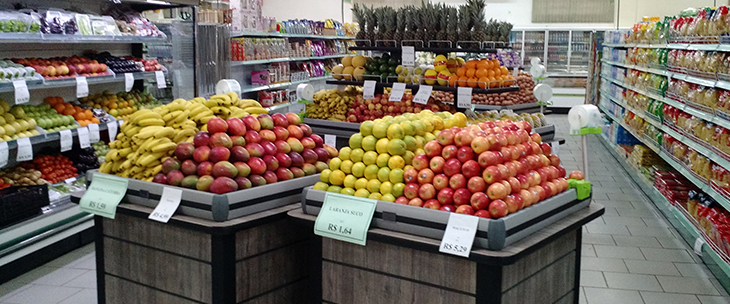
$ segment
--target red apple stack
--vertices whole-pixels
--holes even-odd
[[[361,122],[381,118],[387,115],[396,116],[406,113],[419,113],[423,110],[430,110],[433,112],[439,112],[443,111],[454,112],[455,108],[451,105],[445,104],[430,97],[426,105],[412,102],[414,95],[407,91],[400,102],[393,102],[389,101],[389,94],[377,94],[374,99],[363,99],[362,95],[356,96],[355,101],[353,101],[347,113],[347,122]]]
[[[327,168],[329,159],[338,155],[337,148],[325,144],[320,136],[313,134],[309,126],[301,123],[299,116],[293,112],[285,114],[262,114],[258,116],[246,116],[242,119],[236,118],[223,119],[215,117],[206,122],[208,131],[197,132],[192,143],[182,142],[174,150],[174,156],[163,161],[162,171],[154,180],[163,183],[220,194],[318,173]]]
[[[444,130],[439,133],[436,140],[428,142],[424,147],[425,154],[416,156],[412,162],[417,179],[404,178],[407,182],[404,194],[406,199],[427,202],[424,207],[491,218],[500,218],[567,190],[569,185],[565,178],[565,169],[561,166],[559,157],[551,153],[551,146],[542,142],[539,134],[531,133],[531,126],[526,122],[505,121],[485,122],[463,128],[453,128]],[[406,177],[415,173],[405,172]]]

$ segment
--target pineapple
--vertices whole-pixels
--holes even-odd
[[[396,13],[396,31],[395,31],[393,40],[395,40],[397,45],[400,45],[402,40],[404,39],[406,22],[406,9],[404,8],[399,8],[397,12]]]
[[[424,45],[428,47],[430,41],[433,41],[437,39],[438,27],[438,9],[441,5],[435,5],[430,3],[425,4],[425,16],[423,26],[424,24]]]
[[[407,42],[401,43],[404,45],[411,46],[415,46],[414,40],[420,40],[420,37],[417,24],[419,22],[420,18],[418,9],[412,6],[409,6],[406,13],[407,27],[408,31],[405,33],[404,38]]]
[[[375,46],[384,46],[383,40],[385,35],[386,11],[384,7],[380,7],[375,9],[374,13],[378,30],[375,36]]]
[[[449,47],[449,44],[444,41],[449,40],[447,36],[447,32],[446,30],[448,26],[448,13],[449,9],[444,5],[440,5],[442,6],[438,9],[439,15],[439,30],[436,36],[436,40],[443,41],[438,43],[438,47]]]
[[[390,7],[384,7],[382,15],[383,15],[383,21],[381,28],[378,30],[383,32],[381,39],[383,40],[383,44],[390,47],[395,46],[394,41],[393,43],[394,37],[394,32],[396,24],[396,13],[394,9]]]
[[[458,18],[458,10],[452,7],[448,9],[448,21],[446,29],[446,40],[451,41],[451,47],[455,49],[458,38],[457,28]]]
[[[459,9],[459,32],[458,41],[462,42],[462,44],[468,41],[471,41],[471,14],[470,7],[466,5],[461,5]]]
[[[496,41],[496,34],[498,26],[497,22],[495,20],[491,19],[487,25],[487,35],[486,37],[487,41]]]
[[[375,31],[376,24],[375,11],[372,7],[370,8],[364,7],[364,10],[366,17],[367,32],[366,33],[364,39],[370,41],[370,45],[373,46],[376,44],[374,43],[376,38]]]
[[[482,42],[487,41],[487,36],[485,32],[486,28],[485,12],[484,11],[486,5],[484,0],[468,0],[467,2],[472,8],[472,20],[474,25],[474,29],[471,33],[471,40],[473,41]]]
[[[513,27],[513,25],[512,24],[507,22],[503,22],[503,26],[501,28],[501,34],[498,40],[507,43],[511,42],[510,41],[509,38],[509,34],[510,34]]]
[[[422,7],[420,13],[421,18],[420,19],[420,28],[419,26],[420,37],[416,40],[421,40],[423,44],[422,45],[426,48],[429,38],[427,30],[432,19],[430,19],[431,11],[428,5],[424,5],[422,1]]]
[[[366,40],[366,31],[365,31],[367,19],[366,16],[366,12],[367,8],[356,3],[353,7],[352,10],[353,17],[357,20],[360,30],[356,35],[355,39],[361,41],[356,41],[356,45],[361,47],[366,46],[369,44],[361,40]]]

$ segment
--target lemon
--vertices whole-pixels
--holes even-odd
[[[367,187],[368,180],[365,178],[358,178],[355,183],[354,188],[358,190],[361,189],[366,189]]]
[[[313,187],[314,190],[318,190],[325,191],[328,189],[329,185],[327,183],[321,182],[317,182]]]
[[[368,198],[370,194],[370,192],[368,190],[364,189],[360,189],[355,192],[354,196],[359,197]]]
[[[368,181],[366,188],[369,192],[374,193],[378,192],[380,191],[381,181],[377,179],[372,179]]]

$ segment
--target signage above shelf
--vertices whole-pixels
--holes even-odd
[[[51,43],[56,44],[60,43],[67,44],[122,44],[145,43],[158,43],[167,41],[167,37],[122,36],[83,35],[69,35],[53,34],[31,33],[0,33],[0,43],[21,43],[25,44],[34,43]]]
[[[354,37],[348,36],[330,36],[322,35],[300,34],[294,34],[273,32],[269,33],[265,32],[231,32],[231,38],[242,37],[268,37],[291,38],[297,38],[320,39],[327,39],[334,40],[338,39],[349,40],[354,39]]]
[[[478,88],[472,88],[472,93],[477,94],[493,94],[509,92],[514,92],[519,91],[519,86],[509,86],[511,87],[497,88],[484,89]],[[329,80],[325,83],[335,85],[348,85],[363,86],[365,81],[357,81],[335,80]],[[433,90],[438,91],[446,91],[457,92],[458,87],[441,86],[436,85],[432,86]],[[390,83],[376,82],[376,88],[392,87],[394,83]],[[406,88],[411,89],[417,90],[420,86],[419,84],[406,84]]]

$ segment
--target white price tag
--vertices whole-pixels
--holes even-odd
[[[134,76],[132,73],[126,73],[124,74],[125,78],[125,90],[126,92],[130,92],[132,89],[135,81]]]
[[[155,71],[155,73],[157,85],[158,88],[166,88],[166,82],[164,74],[162,71]]]
[[[334,147],[336,147],[336,137],[335,135],[325,134],[324,137],[324,143],[330,145]]]
[[[77,76],[76,79],[77,88],[76,91],[76,97],[79,98],[87,97],[89,95],[89,91],[88,84],[86,77],[81,76]]]
[[[118,125],[121,127],[123,125],[124,121],[125,120],[119,119],[118,121]]]
[[[118,129],[117,123],[113,121],[114,122],[111,122],[107,123],[107,128],[110,142],[115,140],[117,133],[117,127]]]
[[[472,94],[472,88],[468,87],[459,87],[457,90],[457,107],[462,108],[471,108]]]
[[[14,90],[15,98],[15,103],[16,105],[23,104],[29,102],[29,93],[26,82],[23,78],[22,80],[17,80],[13,81]]]
[[[401,50],[402,52],[401,64],[404,66],[411,66],[415,65],[415,48],[412,46],[402,46]]]
[[[513,76],[516,77],[518,76],[519,70],[518,68],[514,68],[513,71]]]
[[[694,251],[698,256],[702,256],[702,247],[705,242],[703,238],[702,237],[698,237],[695,242],[694,245]]]
[[[8,145],[6,141],[2,141],[1,143],[0,141],[0,167],[3,167],[7,165],[9,156],[9,152]]]
[[[465,257],[469,256],[473,244],[479,221],[479,217],[468,215],[455,213],[451,213],[447,225],[440,247],[439,251],[442,252]]]
[[[100,141],[100,137],[99,126],[98,124],[90,124],[88,125],[89,135],[89,139],[91,143],[95,143]]]
[[[60,150],[61,152],[65,152],[71,150],[73,145],[73,136],[71,130],[62,130],[58,133],[60,133]]]
[[[396,102],[400,102],[405,92],[406,84],[404,83],[393,83],[392,88],[389,99],[389,101]]]
[[[148,218],[160,222],[167,223],[172,216],[178,208],[181,200],[182,193],[181,189],[176,189],[168,187],[164,187],[159,203],[153,211]]]
[[[26,138],[21,138],[17,139],[17,152],[16,161],[20,162],[25,161],[29,161],[33,159],[33,151],[31,143],[29,138],[25,137]]]
[[[66,179],[63,181],[67,184],[71,184],[75,182],[77,180],[76,177],[73,177]]]
[[[83,148],[81,149],[90,147],[89,131],[87,127],[81,127],[77,129],[80,147]]]
[[[560,144],[558,141],[553,141],[551,142],[550,143],[551,149],[552,154],[558,155]]]
[[[432,86],[425,85],[421,85],[420,84],[419,89],[413,99],[415,103],[423,104],[427,104],[428,101],[431,96],[432,88],[433,90]]]
[[[366,99],[374,99],[374,95],[376,84],[376,82],[371,80],[365,80],[363,86],[363,98]]]

